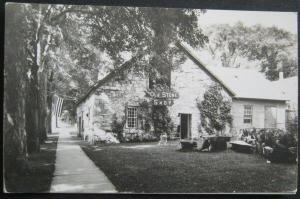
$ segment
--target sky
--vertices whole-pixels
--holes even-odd
[[[200,16],[200,20],[199,22],[201,27],[203,27],[215,24],[226,23],[233,25],[239,21],[243,22],[245,25],[250,26],[257,24],[260,24],[267,27],[276,26],[291,32],[292,33],[297,34],[297,12],[282,12],[260,11],[244,11],[222,10],[207,10],[207,12]]]

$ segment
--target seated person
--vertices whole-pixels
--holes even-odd
[[[205,149],[208,149],[209,152],[210,149],[210,144],[211,146],[210,141],[208,138],[204,138],[204,140],[202,146],[199,150],[201,151]]]
[[[296,144],[289,134],[285,134],[280,136],[276,139],[274,146],[272,147],[273,149],[271,153],[266,156],[268,159],[269,160],[273,162],[279,162],[296,161],[296,156],[297,156],[296,152],[297,151],[292,148],[296,148]]]

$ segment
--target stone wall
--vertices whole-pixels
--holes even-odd
[[[120,83],[115,83],[113,84],[109,83],[103,87],[99,88],[99,93],[108,97],[109,102],[105,104],[105,108],[110,111],[105,112],[102,118],[96,118],[93,120],[100,123],[103,129],[109,131],[111,127],[110,127],[112,120],[112,115],[116,113],[117,119],[121,119],[125,116],[126,110],[126,106],[138,106],[141,101],[145,98],[145,90],[147,89],[148,79],[136,77],[129,75],[130,81],[124,81]]]
[[[144,100],[150,101],[145,96],[145,91],[147,90],[149,82],[148,78],[144,76],[138,76],[132,72],[129,72],[124,80],[120,81],[116,81],[112,80],[103,85],[99,89],[77,108],[77,113],[84,112],[84,123],[85,129],[91,129],[87,127],[92,125],[107,131],[111,131],[112,115],[116,114],[119,119],[125,118],[126,106],[137,106]],[[197,100],[202,100],[206,90],[213,82],[209,76],[199,68],[200,67],[188,58],[184,63],[171,72],[171,85],[174,90],[179,93],[179,98],[174,100],[174,105],[169,107],[171,118],[175,125],[174,126],[173,134],[176,134],[177,126],[180,125],[180,119],[179,114],[182,113],[191,114],[191,137],[199,137],[200,113],[197,104]],[[126,124],[124,131],[129,133],[137,130],[126,128]],[[90,110],[93,110],[90,117],[85,116]],[[227,98],[229,96],[225,93],[224,94]]]
[[[195,138],[199,137],[199,127],[201,123],[200,120],[200,112],[197,106],[197,100],[203,100],[203,96],[208,87],[215,82],[197,65],[191,60],[187,59],[184,63],[180,65],[177,69],[172,72],[171,79],[171,85],[179,94],[179,98],[174,100],[174,105],[170,107],[170,111],[172,119],[175,123],[175,127],[174,131],[177,130],[177,126],[180,125],[180,118],[179,113],[192,114],[191,123],[191,137]],[[229,96],[225,93],[224,93],[227,98]]]
[[[82,135],[80,136],[83,136],[84,139],[86,135],[90,134],[90,132],[92,129],[93,114],[92,113],[94,106],[95,95],[92,95],[88,98],[78,106],[76,110],[77,116],[77,124],[79,124],[79,117],[81,117],[83,122],[83,127],[84,131]]]
[[[125,79],[116,81],[114,79],[108,82],[102,86],[77,107],[77,116],[83,114],[85,134],[88,134],[87,130],[93,130],[98,128],[110,132],[111,130],[112,117],[115,113],[117,117],[120,120],[125,117],[126,111],[126,106],[138,106],[141,101],[145,99],[145,92],[148,87],[148,79],[144,76],[140,74],[138,75],[131,71],[129,71]],[[126,131],[131,131],[135,129],[126,129]],[[89,117],[86,116],[89,114]]]

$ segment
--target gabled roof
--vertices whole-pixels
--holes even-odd
[[[197,65],[208,75],[213,79],[219,83],[232,97],[236,95],[234,91],[229,87],[215,74],[207,67],[203,64],[193,51],[190,49],[185,45],[180,42],[177,42],[176,45],[178,47],[185,52],[190,59]]]
[[[216,67],[212,67],[212,70],[216,72],[214,73],[219,76],[225,83],[227,85],[236,93],[235,98],[257,99],[266,100],[274,100],[283,101],[287,100],[287,99],[276,86],[273,85],[272,82],[266,79],[263,73],[258,72],[254,70],[248,69],[232,68]]]
[[[76,103],[76,107],[77,106],[86,99],[98,88],[103,85],[107,82],[115,77],[115,75],[119,74],[126,70],[127,69],[129,69],[133,64],[141,55],[138,55],[131,58],[131,59],[127,61],[118,68],[114,70],[107,75],[103,78],[102,79],[97,81],[94,85],[90,87],[86,94],[79,99]]]
[[[278,87],[273,85],[272,82],[266,79],[263,74],[257,71],[248,69],[231,68],[227,68],[220,66],[211,66],[199,60],[208,60],[199,58],[200,53],[197,53],[191,48],[187,45],[177,41],[176,46],[180,49],[201,69],[209,76],[215,81],[219,83],[228,93],[232,97],[238,99],[258,99],[265,100],[286,101],[287,97],[283,95],[281,90],[278,89]],[[98,88],[103,85],[110,80],[117,74],[126,70],[130,68],[137,59],[142,56],[141,54],[131,58],[123,64],[117,69],[111,72],[102,79],[97,82],[90,88],[86,94],[77,101],[76,105],[78,105],[82,102],[87,98]]]
[[[225,88],[228,92],[232,94],[232,97],[236,99],[252,99],[267,100],[282,101],[286,101],[287,99],[278,88],[278,87],[273,85],[273,83],[265,78],[264,74],[257,71],[253,69],[229,68],[220,66],[214,66],[216,62],[209,63],[208,59],[209,60],[214,60],[207,58],[208,54],[201,54],[196,52],[191,48],[187,45],[178,42],[178,46],[183,49],[194,62],[202,69]],[[201,60],[206,60],[207,63],[203,63]],[[201,58],[203,55],[206,57]]]

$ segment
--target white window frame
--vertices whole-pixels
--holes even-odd
[[[127,128],[137,128],[138,126],[137,110],[138,107],[134,106],[128,106],[126,112],[126,124]],[[133,113],[129,111],[133,110]]]
[[[253,105],[244,105],[243,121],[244,124],[252,124],[253,120]],[[250,120],[250,122],[245,122],[245,120]]]

